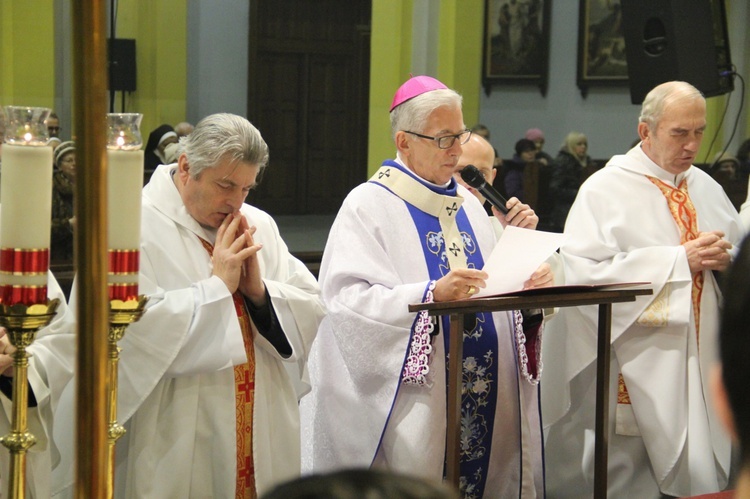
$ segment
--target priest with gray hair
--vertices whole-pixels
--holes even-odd
[[[309,360],[313,392],[302,400],[304,469],[321,472],[355,466],[389,469],[434,480],[443,479],[446,454],[448,323],[433,323],[425,312],[409,313],[409,303],[466,299],[485,286],[487,275],[481,268],[496,243],[495,234],[482,204],[453,178],[462,149],[472,134],[464,124],[460,95],[432,77],[416,76],[401,86],[394,97],[390,114],[396,159],[385,161],[369,181],[355,188],[346,198],[333,224],[322,260],[320,282],[328,313],[321,326]],[[540,377],[541,318],[525,321],[520,311],[466,315],[464,342],[460,485],[464,497],[540,497],[544,495],[541,422],[538,407],[538,384]],[[508,214],[500,215],[502,223],[533,230],[539,220],[532,209],[514,197],[507,202]],[[552,284],[551,268],[545,263],[527,279],[525,287],[540,287]]]
[[[159,166],[143,190],[139,291],[150,299],[142,319],[130,326],[120,344],[118,417],[128,430],[118,444],[116,485],[119,497],[255,497],[300,474],[299,396],[307,389],[304,363],[324,311],[316,281],[305,265],[290,254],[271,215],[244,202],[270,158],[268,148],[259,131],[245,118],[230,114],[214,114],[203,119],[183,141],[184,150],[175,164]]]
[[[686,82],[672,81],[657,85],[644,99],[637,129],[641,141],[626,153],[615,157],[582,184],[565,223],[565,239],[560,249],[567,284],[598,284],[634,281],[648,282],[654,295],[639,297],[633,302],[612,306],[611,348],[608,493],[610,497],[662,498],[666,495],[679,497],[718,492],[727,486],[730,470],[731,442],[713,410],[707,376],[717,357],[718,314],[722,297],[716,275],[727,268],[744,233],[737,213],[721,186],[693,164],[707,128],[705,99],[698,89]],[[567,326],[549,335],[562,346],[545,356],[549,383],[543,387],[545,426],[550,426],[546,445],[548,492],[555,498],[577,498],[593,485],[594,453],[594,415],[596,375],[594,361],[597,355],[596,306],[563,308],[554,326]]]

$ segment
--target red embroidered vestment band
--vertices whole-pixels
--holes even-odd
[[[242,295],[237,289],[232,296],[236,312],[242,333],[243,341],[248,362],[234,367],[236,410],[236,490],[235,495],[236,499],[255,499],[257,495],[255,484],[252,432],[253,426],[255,367],[255,357],[252,334],[252,326],[251,319]],[[208,242],[201,239],[203,246],[211,256],[213,252],[213,246]]]
[[[697,213],[688,193],[687,180],[683,179],[677,188],[673,187],[654,177],[646,176],[661,191],[665,198],[671,214],[680,232],[680,243],[683,244],[698,237],[697,218]],[[700,305],[703,286],[703,272],[698,272],[692,275],[692,291],[691,295],[696,333],[696,342],[699,338],[700,326]],[[618,404],[627,404],[631,403],[624,379],[621,372],[618,377]]]

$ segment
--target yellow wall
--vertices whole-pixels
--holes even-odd
[[[24,1],[0,1],[0,105],[11,105],[52,107],[54,103],[54,15],[53,0],[39,0],[34,2]]]
[[[117,31],[117,38],[135,38],[136,44],[137,78],[136,91],[126,95],[126,111],[143,113],[142,129],[145,143],[149,132],[164,123],[173,125],[186,119],[187,82],[187,0],[132,0],[127,2],[118,2]],[[115,110],[120,111],[120,93],[116,95]]]
[[[369,127],[368,150],[368,175],[373,174],[385,159],[393,158],[395,154],[395,147],[390,137],[389,109],[395,91],[408,77],[410,71],[412,36],[412,20],[413,4],[412,0],[373,0],[372,15],[370,81]]]
[[[187,88],[187,24],[187,0],[135,0],[127,2],[118,2],[117,33],[118,38],[136,38],[137,91],[126,95],[125,111],[144,113],[142,125],[145,139],[150,131],[163,123],[175,124],[185,119]],[[55,98],[54,0],[12,1],[1,0],[0,5],[0,104],[53,107]],[[114,108],[118,113],[121,109],[121,95],[117,92]]]
[[[389,107],[395,91],[409,77],[411,65],[413,1],[377,0],[373,2],[372,21],[371,74],[369,129],[368,174],[373,174],[384,160],[395,157],[395,148],[390,136]],[[479,115],[479,93],[481,78],[481,66],[484,8],[484,0],[441,0],[439,17],[438,54],[437,74],[433,75],[448,86],[457,90],[463,97],[464,122],[469,126],[475,125]]]
[[[463,112],[465,124],[470,128],[479,120],[479,107],[482,65],[482,46],[484,19],[484,0],[442,0],[440,12],[440,24],[438,72],[438,78],[449,87],[459,92],[463,97]]]

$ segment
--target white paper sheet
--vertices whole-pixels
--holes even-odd
[[[507,226],[490,256],[485,263],[483,270],[489,275],[484,288],[471,298],[484,297],[523,289],[523,284],[540,265],[558,249],[564,238],[563,234],[517,228],[513,226]]]

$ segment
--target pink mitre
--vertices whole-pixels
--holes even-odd
[[[427,92],[440,89],[445,89],[449,88],[436,79],[429,76],[422,75],[411,78],[407,81],[396,91],[389,112],[394,110],[394,108],[411,99]]]

